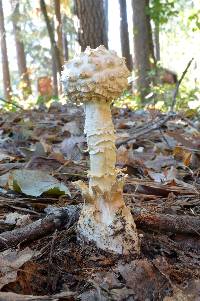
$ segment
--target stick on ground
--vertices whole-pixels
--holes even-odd
[[[148,212],[147,210],[143,210],[142,208],[135,208],[131,210],[137,227],[144,230],[149,230],[163,232],[179,233],[186,234],[200,235],[200,221],[199,217],[194,216],[174,215],[165,214]]]
[[[15,229],[11,231],[6,231],[0,235],[0,250],[9,249],[7,248],[13,247],[23,242],[33,241],[52,233],[57,229],[69,228],[71,226],[78,220],[80,208],[77,206],[70,205],[61,209],[56,210],[56,212],[48,215],[44,218],[36,221],[30,224],[20,228]]]

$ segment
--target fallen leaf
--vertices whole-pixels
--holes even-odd
[[[81,149],[85,141],[85,137],[81,136],[71,136],[73,137],[65,138],[63,141],[61,145],[61,149],[62,153],[66,156],[67,159],[71,159],[77,161],[81,160],[83,156]]]
[[[162,173],[158,173],[150,171],[148,171],[148,174],[150,177],[152,179],[156,182],[161,183],[165,182],[166,178],[166,176]]]
[[[150,168],[154,170],[160,172],[163,167],[176,166],[176,160],[171,156],[167,156],[159,155],[153,160],[148,160],[145,162],[144,163],[147,168]]]
[[[0,161],[10,160],[10,161],[14,159],[14,157],[4,153],[0,152]]]
[[[0,270],[1,274],[0,281],[0,289],[2,289],[4,285],[5,285],[16,280],[17,274],[18,269],[26,262],[30,260],[36,253],[28,247],[21,251],[18,251],[9,249],[5,251],[0,254]]]
[[[163,300],[166,293],[170,288],[170,284],[167,278],[163,275],[153,265],[150,261],[144,260],[136,260],[124,265],[119,263],[113,271],[104,272],[96,273],[90,281],[96,289],[96,294],[89,298],[85,295],[83,300],[114,300],[118,301],[123,300]]]
[[[29,170],[35,170],[39,169],[41,171],[51,172],[56,170],[62,166],[64,164],[53,158],[49,158],[38,156],[35,157],[32,157],[29,162],[28,161],[25,167],[25,168]]]
[[[2,187],[6,188],[8,181],[9,177],[9,173],[6,173],[0,176],[0,187]]]
[[[70,193],[66,185],[65,184],[60,182],[55,178],[51,176],[45,172],[38,170],[27,170],[23,169],[25,170],[16,170],[10,173],[9,182],[9,188],[17,192],[21,192],[27,195],[33,196],[37,197],[44,193],[52,195],[63,195],[65,194],[70,195]]]
[[[189,166],[191,161],[192,156],[192,152],[188,150],[183,147],[179,146],[176,146],[173,151],[173,155],[176,156],[174,157],[182,161],[185,166]]]
[[[16,212],[11,212],[13,213],[9,213],[4,216],[5,221],[4,219],[5,224],[21,226],[24,226],[32,222],[30,216],[30,214],[23,215]]]
[[[165,296],[164,301],[199,301],[200,291],[200,281],[198,280],[192,280],[191,282],[190,280],[185,289],[181,289],[175,286],[173,288],[173,295],[170,297],[166,297]]]
[[[22,147],[20,149],[21,153],[25,156],[26,160],[30,160],[33,156],[40,156],[44,157],[46,156],[46,152],[44,146],[41,142],[37,142],[35,145],[34,150],[28,148]]]
[[[81,135],[83,131],[80,126],[80,122],[76,121],[78,120],[75,120],[68,122],[62,127],[62,131],[64,134],[64,132],[68,132],[72,135],[70,136],[79,136]]]

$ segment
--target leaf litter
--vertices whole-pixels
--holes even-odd
[[[0,153],[0,285],[0,300],[138,300],[197,300],[200,296],[199,286],[200,272],[200,201],[199,197],[200,179],[200,133],[196,125],[197,116],[189,120],[182,114],[165,115],[155,110],[133,112],[128,109],[113,108],[113,117],[117,134],[117,167],[123,170],[125,175],[124,198],[135,218],[141,243],[141,255],[136,258],[123,258],[105,253],[92,245],[84,247],[76,238],[76,225],[79,209],[83,202],[80,192],[73,183],[80,180],[87,182],[87,172],[89,165],[87,147],[83,132],[84,115],[81,107],[53,105],[48,109],[18,112],[1,112]],[[73,219],[68,218],[71,211]],[[27,229],[32,233],[28,236]],[[8,240],[13,236],[13,241]]]

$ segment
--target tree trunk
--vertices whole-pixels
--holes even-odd
[[[120,30],[121,44],[122,56],[126,58],[126,64],[129,70],[131,71],[133,66],[132,65],[132,57],[130,53],[129,39],[128,24],[127,19],[127,15],[126,0],[119,0],[120,8]]]
[[[43,13],[47,28],[49,36],[52,49],[54,58],[52,59],[55,59],[57,70],[60,75],[61,75],[62,68],[62,64],[60,58],[60,52],[58,47],[57,46],[54,36],[54,32],[49,19],[47,12],[46,5],[44,0],[40,0],[40,5],[42,13]]]
[[[63,38],[64,52],[64,59],[66,62],[69,58],[69,54],[68,45],[67,35],[63,34]]]
[[[0,0],[0,38],[1,48],[2,64],[3,78],[4,92],[4,96],[7,100],[11,101],[11,84],[9,71],[9,67],[7,51],[6,39],[6,35],[4,23],[4,16],[3,9],[2,0]]]
[[[156,61],[160,61],[160,43],[159,28],[159,24],[155,24],[154,34],[155,44],[155,45]]]
[[[53,86],[53,96],[57,97],[58,95],[58,84],[57,73],[57,69],[55,60],[53,58],[53,50],[51,50],[52,54],[52,70]]]
[[[135,54],[134,61],[135,67],[137,74],[137,86],[139,93],[141,97],[141,101],[144,102],[145,100],[145,96],[149,93],[150,89],[150,79],[149,72],[151,68],[152,44],[152,40],[151,31],[149,25],[149,18],[147,14],[147,10],[149,6],[149,0],[132,0],[133,14],[133,18],[134,40],[134,56]]]
[[[153,35],[151,23],[151,20],[150,16],[148,12],[149,4],[150,0],[146,0],[146,12],[147,10],[146,15],[146,19],[148,31],[149,42],[150,54],[150,61],[151,67],[155,68],[156,64],[156,59],[154,50]]]
[[[108,0],[104,0],[104,7],[105,21],[105,26],[106,36],[108,40],[108,32],[109,22],[108,18],[109,20],[108,15]]]
[[[55,26],[56,38],[57,46],[59,50],[60,57],[60,61],[63,67],[64,61],[63,51],[62,34],[62,21],[60,7],[60,0],[54,0],[55,19],[55,23],[54,21]]]
[[[107,49],[108,45],[108,41],[106,27],[106,22],[104,6],[103,0],[75,0],[75,13],[78,17],[80,22],[80,26],[78,34],[78,39],[83,52],[88,45],[92,48],[95,48],[103,44]]]
[[[23,82],[23,88],[22,88],[24,96],[26,96],[29,94],[31,94],[31,86],[27,69],[26,62],[26,57],[24,48],[24,44],[20,37],[21,31],[21,29],[19,23],[20,12],[19,11],[19,2],[15,2],[12,0],[11,0],[11,4],[14,10],[12,16],[13,30],[15,38],[16,49],[17,55],[17,61],[20,78]]]

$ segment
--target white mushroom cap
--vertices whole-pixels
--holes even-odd
[[[69,61],[65,64],[64,69],[62,73],[62,81],[65,95],[69,98],[70,101],[77,104],[90,101],[102,101],[109,102],[117,98],[121,95],[122,91],[125,90],[128,84],[127,78],[130,74],[127,68],[125,63],[125,59],[118,57],[115,51],[109,51],[102,45],[93,50],[89,47],[82,53],[80,55]]]

